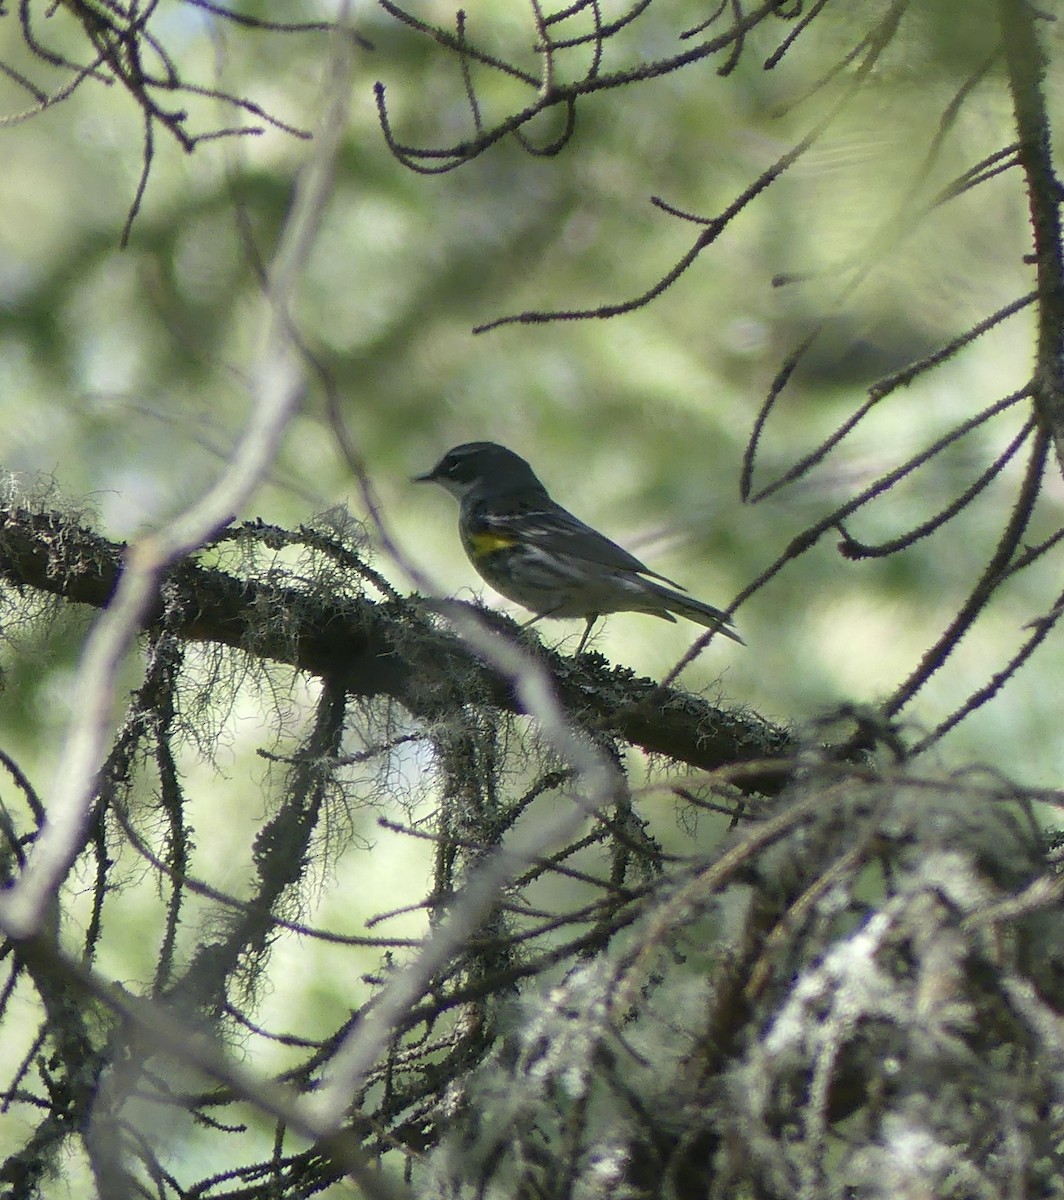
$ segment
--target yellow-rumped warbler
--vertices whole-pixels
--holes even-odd
[[[673,622],[677,613],[743,644],[726,613],[684,594],[679,584],[649,569],[641,561],[554,502],[527,462],[511,451],[492,442],[472,442],[451,448],[430,472],[414,479],[439,483],[460,502],[459,534],[470,560],[482,577],[499,593],[541,617],[583,617],[588,622],[576,654],[581,652],[600,614],[623,611],[648,613]]]

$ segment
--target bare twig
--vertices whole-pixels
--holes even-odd
[[[71,718],[48,804],[48,818],[24,871],[0,903],[0,924],[11,937],[24,938],[38,932],[47,906],[79,851],[98,772],[105,757],[119,669],[144,620],[165,570],[227,524],[248,499],[272,461],[284,431],[302,397],[303,375],[292,341],[289,308],[331,188],[333,165],[344,123],[350,89],[350,46],[345,38],[334,39],[332,102],[313,154],[304,171],[271,270],[269,288],[260,313],[259,353],[250,373],[249,418],[230,463],[209,492],[165,528],[131,545],[116,594],[87,640],[73,693]]]

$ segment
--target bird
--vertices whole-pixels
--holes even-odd
[[[459,502],[459,535],[470,562],[495,591],[535,614],[526,627],[543,618],[584,618],[587,623],[575,655],[579,657],[599,616],[615,612],[640,612],[674,622],[678,614],[744,645],[727,612],[689,596],[680,584],[654,571],[630,553],[555,502],[526,460],[500,444],[483,441],[460,444],[447,451],[431,470],[412,481],[438,483]]]

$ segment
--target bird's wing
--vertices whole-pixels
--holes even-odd
[[[684,591],[682,585],[650,569],[633,555],[561,507],[553,504],[545,506],[533,500],[517,500],[504,511],[497,508],[489,514],[481,511],[476,514],[476,522],[485,529],[506,537],[510,530],[519,530],[524,541],[608,568],[648,576]]]

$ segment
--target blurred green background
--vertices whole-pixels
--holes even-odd
[[[357,7],[357,27],[376,47],[358,55],[351,118],[335,187],[295,315],[307,341],[338,384],[345,417],[402,553],[449,595],[486,594],[458,545],[454,503],[408,481],[461,440],[497,439],[527,457],[558,500],[707,601],[723,606],[806,526],[952,426],[1025,382],[1032,360],[1033,317],[1027,310],[885,402],[809,478],[755,506],[739,502],[739,465],[759,407],[785,355],[821,321],[825,330],[783,394],[760,443],[756,481],[768,482],[852,413],[872,381],[933,349],[1032,287],[1024,187],[1015,169],[916,222],[914,214],[958,173],[1014,139],[1004,79],[993,69],[961,109],[933,165],[924,165],[943,110],[992,44],[994,6],[939,2],[914,8],[880,63],[815,147],[743,212],[679,280],[650,306],[610,320],[510,326],[475,337],[472,326],[527,309],[573,309],[630,299],[652,285],[689,249],[698,229],[651,206],[651,197],[712,217],[805,133],[846,82],[797,102],[861,36],[866,12],[824,13],[772,72],[762,63],[792,26],[781,21],[754,31],[734,74],[720,78],[717,60],[582,101],[572,142],[557,158],[530,157],[511,138],[449,175],[415,175],[392,158],[379,132],[371,85],[383,80],[397,136],[414,145],[446,145],[471,135],[470,113],[455,60],[375,7]],[[141,169],[142,118],[126,93],[87,82],[65,103],[3,130],[0,184],[0,464],[17,488],[84,511],[107,536],[124,540],[164,522],[214,480],[248,415],[245,381],[259,283],[245,233],[267,262],[308,144],[282,131],[203,144],[190,156],[161,136],[143,206],[124,251],[118,236]],[[682,675],[684,686],[784,723],[809,721],[839,703],[874,704],[902,681],[956,611],[995,546],[1023,471],[1017,460],[974,508],[913,550],[886,560],[848,563],[828,536],[737,612],[746,650],[719,640]],[[324,107],[325,35],[268,33],[227,26],[188,5],[162,4],[153,29],[192,77],[246,96],[290,124],[313,129]],[[269,773],[252,753],[270,742],[278,695],[249,694],[218,723],[216,772],[189,748],[185,765],[203,875],[239,892],[249,842],[269,805]],[[935,751],[936,765],[987,764],[1030,784],[1056,785],[1062,769],[1058,694],[1064,653],[1055,633],[1002,695],[961,724]],[[24,629],[8,610],[0,734],[45,798],[87,613]],[[911,735],[933,727],[1004,664],[1058,593],[1060,572],[1050,560],[1013,582],[903,716]],[[269,478],[242,517],[293,526],[341,503],[364,515],[318,394],[312,391]],[[963,440],[850,523],[855,536],[874,542],[921,522],[959,494],[1019,428],[1025,413],[1008,413]],[[276,951],[286,985],[264,998],[263,1022],[285,1024],[294,1001],[328,1021],[363,994],[323,946],[288,942]],[[642,674],[664,675],[701,630],[635,616],[612,616],[594,645]],[[376,910],[421,894],[430,851],[375,830],[374,871],[361,894]],[[488,0],[468,6],[468,35],[536,67],[524,7]],[[620,63],[676,52],[676,34],[705,16],[695,2],[655,10],[627,34]],[[0,58],[52,89],[67,76],[28,57],[15,15],[0,17]],[[474,75],[487,123],[530,101],[527,88],[480,69]],[[106,971],[124,979],[150,978],[155,942],[133,938]],[[62,7],[36,27],[49,44],[81,56],[79,27]],[[1029,540],[1050,535],[1060,523],[1061,484],[1053,470]],[[185,96],[194,130],[233,124],[232,106]],[[322,926],[350,922],[350,896],[326,885],[313,915]],[[323,6],[245,7],[287,21],[329,15]],[[0,111],[14,115],[29,106],[24,89],[0,77]],[[300,682],[281,687],[291,729],[309,707]],[[573,650],[582,624],[543,623],[542,636]],[[153,926],[159,912],[134,888],[127,919]],[[380,554],[375,565],[405,591],[403,567]],[[445,4],[423,4],[424,20],[453,21]],[[345,879],[342,856],[323,871],[323,884]],[[1060,70],[1053,62],[1048,88],[1059,113]],[[847,264],[874,261],[854,289]],[[883,237],[896,212],[906,236]],[[417,933],[421,915],[387,931]],[[416,793],[424,763],[407,762]],[[778,273],[803,281],[774,288]]]
[[[798,99],[860,36],[863,13],[818,19],[772,72],[762,62],[792,25],[774,21],[755,30],[733,75],[721,79],[714,59],[674,75],[585,99],[572,142],[558,158],[530,158],[511,138],[450,175],[418,176],[395,162],[380,137],[370,88],[383,79],[398,137],[416,145],[444,145],[470,135],[469,109],[453,58],[374,7],[358,9],[358,27],[377,47],[359,55],[349,137],[296,316],[338,384],[346,417],[403,551],[451,594],[482,592],[458,546],[451,502],[407,482],[455,442],[498,439],[527,456],[560,501],[711,602],[723,605],[805,525],[958,420],[1024,383],[1032,352],[1031,314],[1025,312],[884,404],[810,478],[754,507],[739,503],[740,456],[764,393],[787,352],[819,321],[827,327],[779,402],[760,446],[758,479],[766,482],[850,414],[873,379],[936,346],[1031,287],[1023,186],[1016,170],[915,222],[914,211],[957,173],[1012,139],[1005,83],[993,71],[967,101],[928,172],[922,166],[943,109],[987,49],[993,11],[941,3],[913,12],[875,70],[818,144],[737,219],[676,284],[650,306],[612,320],[509,327],[473,337],[473,325],[530,308],[577,308],[628,299],[652,285],[691,244],[696,228],[650,206],[650,195],[711,217],[794,142],[840,92]],[[201,145],[191,157],[161,136],[142,212],[125,251],[117,237],[140,170],[141,116],[123,90],[86,83],[67,102],[3,131],[5,168],[0,186],[0,398],[7,472],[52,478],[70,501],[93,505],[104,533],[124,539],[163,521],[215,477],[247,413],[243,380],[257,280],[233,210],[239,200],[259,254],[267,259],[307,144],[280,131]],[[839,702],[874,702],[904,678],[948,619],[992,550],[1021,470],[1015,463],[982,505],[909,553],[884,561],[846,563],[828,537],[737,614],[749,650],[716,643],[683,680],[783,721],[804,720]],[[193,78],[242,94],[294,125],[312,128],[322,108],[323,34],[277,34],[230,27],[177,3],[160,10],[158,33]],[[996,702],[966,721],[941,750],[948,763],[977,758],[1046,784],[1060,774],[1056,705],[1044,703],[1063,664],[1057,637]],[[317,397],[310,397],[270,478],[244,515],[291,525],[340,502],[360,506]],[[1022,624],[1051,606],[1056,570],[1016,582],[904,716],[918,727],[932,727],[1019,645]],[[852,523],[866,541],[895,534],[954,498],[1019,425],[1011,413],[964,440]],[[656,676],[678,659],[697,629],[618,615],[596,642],[607,655]],[[49,721],[51,676],[40,660],[64,671],[73,647],[49,637],[31,647],[32,676],[12,664],[5,720]],[[469,10],[468,33],[535,67],[524,8],[485,2]],[[614,65],[675,49],[674,35],[702,11],[691,3],[633,28]],[[523,86],[481,69],[474,76],[487,123],[530,99]],[[856,290],[841,266],[867,252],[899,205],[907,235],[881,253]],[[12,16],[0,22],[1,54],[45,86],[63,77],[28,59]],[[35,27],[48,44],[78,53],[78,27],[62,8]],[[232,106],[192,97],[189,128],[202,131],[235,122]],[[7,113],[26,108],[26,95],[8,79],[0,92]],[[546,624],[544,636],[574,647],[579,625]],[[423,18],[449,22],[446,5],[423,5]],[[805,282],[773,288],[777,273],[803,274]],[[298,6],[283,19],[321,17],[315,6]]]

